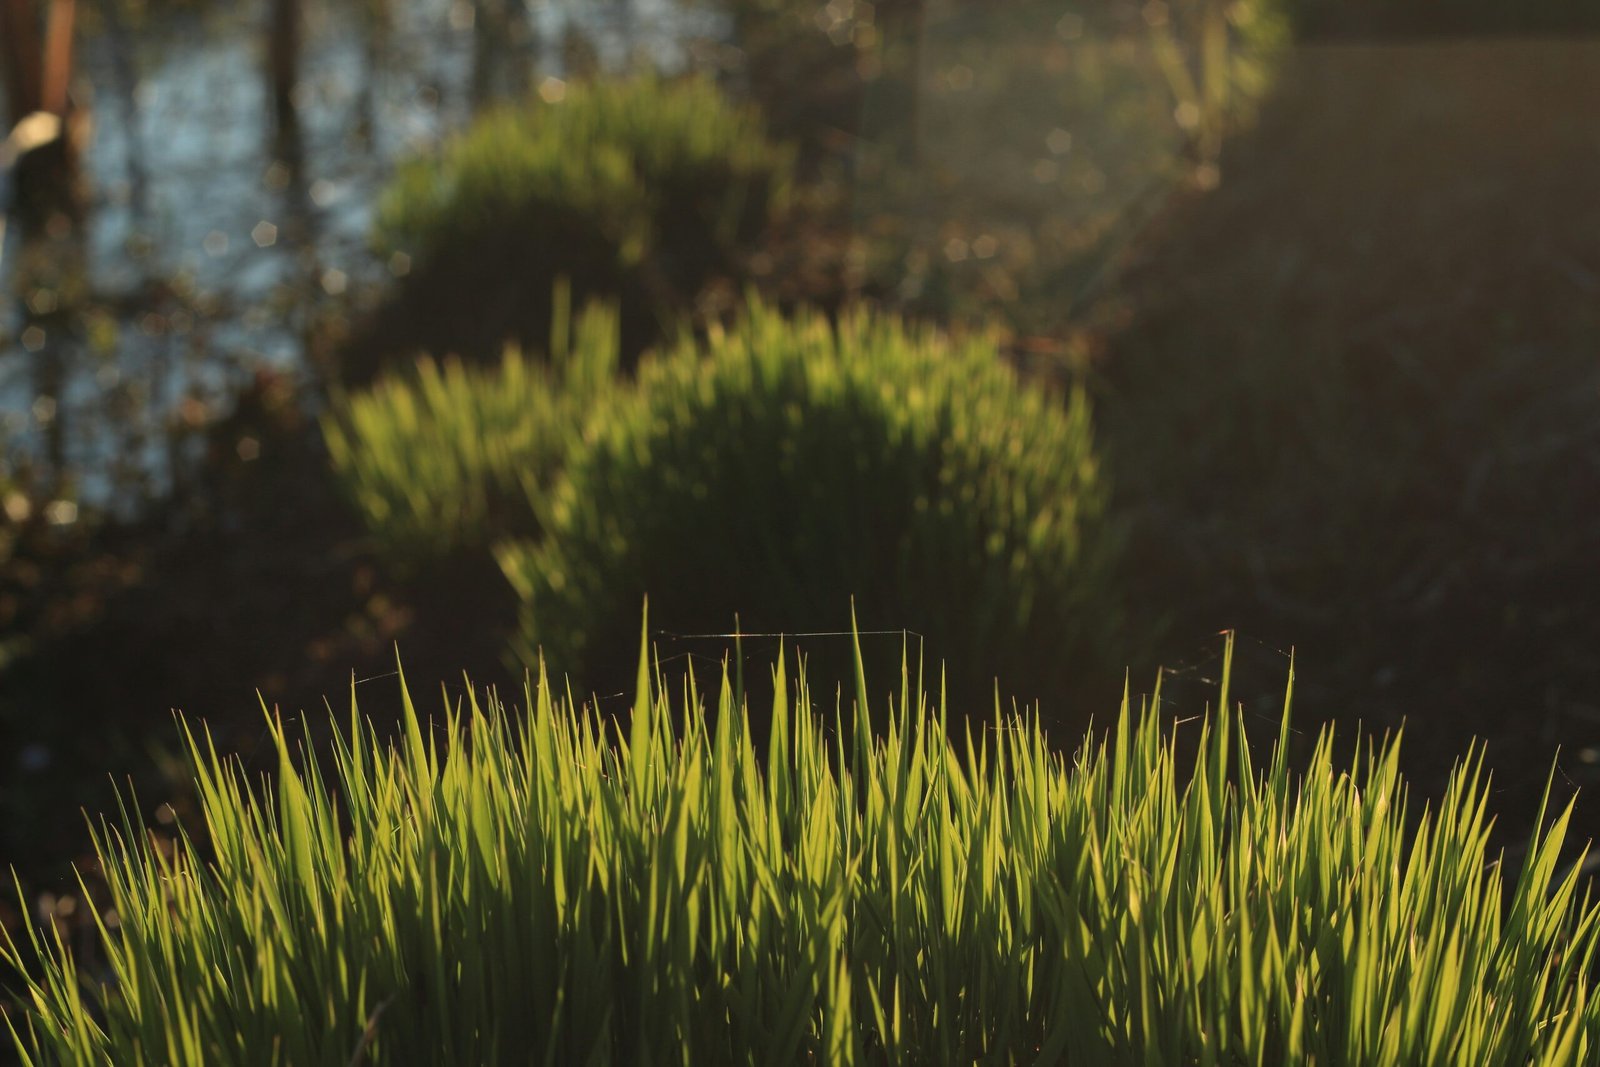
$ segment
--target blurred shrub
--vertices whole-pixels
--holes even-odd
[[[499,561],[525,603],[519,654],[531,661],[540,647],[596,686],[632,676],[632,664],[601,662],[593,653],[627,647],[646,593],[663,628],[679,634],[727,631],[738,615],[744,632],[833,630],[854,596],[864,629],[908,629],[926,637],[927,654],[976,671],[950,680],[960,695],[986,694],[994,670],[1024,686],[1053,686],[1080,670],[1096,634],[1112,635],[1116,604],[1109,567],[1113,556],[1085,398],[1075,393],[1069,403],[1020,381],[985,338],[954,339],[865,312],[846,313],[836,328],[815,312],[789,320],[757,304],[733,330],[713,332],[704,350],[690,343],[641,366],[638,387],[597,412],[541,516],[545,537],[500,547]]]
[[[386,250],[410,255],[413,271],[367,349],[388,345],[492,358],[507,338],[529,345],[543,341],[550,319],[549,291],[556,276],[569,277],[578,295],[618,295],[640,317],[626,324],[625,345],[632,352],[689,309],[713,278],[737,274],[739,261],[787,199],[790,152],[768,140],[755,109],[731,105],[711,82],[700,79],[668,81],[645,77],[569,85],[527,103],[488,114],[440,153],[404,166],[380,203],[376,240]]]
[[[590,404],[615,382],[619,328],[615,310],[595,303],[582,312],[569,345],[565,297],[558,293],[549,362],[537,362],[510,348],[494,368],[467,367],[458,360],[419,360],[414,373],[387,377],[367,391],[341,398],[323,421],[324,436],[339,481],[388,556],[403,564],[463,551],[483,553],[499,537],[532,535],[537,528],[529,502],[546,492]]]

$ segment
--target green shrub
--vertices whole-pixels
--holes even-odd
[[[626,308],[661,324],[685,313],[712,278],[736,274],[740,258],[766,228],[787,197],[791,152],[767,139],[755,109],[730,105],[711,81],[695,78],[673,81],[643,78],[568,84],[552,101],[536,97],[522,105],[489,113],[439,153],[403,167],[381,200],[376,230],[380,247],[409,254],[414,268],[391,312],[400,320],[393,343],[483,356],[496,354],[506,338],[536,345],[547,331],[549,290],[556,276],[569,277],[579,296],[620,296]]]
[[[529,501],[546,493],[593,402],[616,385],[618,326],[615,309],[592,303],[581,315],[569,345],[565,295],[557,293],[558,316],[547,361],[534,362],[509,349],[496,368],[465,367],[459,360],[419,360],[414,374],[384,378],[368,390],[339,398],[321,425],[335,473],[387,556],[404,566],[461,552],[486,554],[490,544],[503,537],[532,535],[538,528]]]
[[[704,347],[689,343],[641,366],[637,387],[598,412],[543,509],[544,538],[500,547],[499,562],[526,605],[519,655],[530,664],[541,646],[588,685],[610,685],[632,669],[605,653],[626,644],[644,595],[663,607],[661,624],[678,634],[727,632],[738,618],[746,632],[823,631],[855,600],[868,629],[906,629],[925,636],[929,653],[958,661],[950,682],[961,695],[989,693],[995,671],[1033,696],[1056,688],[1092,663],[1097,632],[1109,632],[1118,612],[1111,570],[1114,556],[1085,398],[1078,392],[1065,404],[1041,387],[1022,383],[985,338],[954,339],[868,312],[847,313],[835,328],[819,313],[802,313],[792,321],[757,303],[731,331],[713,331]]]
[[[1439,804],[1412,821],[1392,743],[1343,769],[1324,730],[1302,776],[1288,770],[1288,707],[1276,748],[1258,771],[1239,715],[1176,728],[1198,735],[1191,772],[1151,706],[1136,721],[1126,701],[1108,742],[1089,737],[1070,759],[1051,749],[1035,721],[998,717],[958,751],[915,688],[875,714],[885,738],[870,735],[867,712],[836,734],[779,664],[773,683],[773,736],[759,759],[725,674],[711,722],[692,690],[671,701],[641,665],[636,712],[626,733],[557,697],[542,672],[521,723],[496,704],[447,704],[443,722],[421,723],[406,696],[399,743],[385,743],[353,705],[328,771],[291,755],[294,744],[276,720],[277,784],[269,785],[189,734],[210,857],[185,839],[163,854],[125,807],[119,829],[102,823],[96,843],[116,921],[99,925],[102,973],[47,934],[0,945],[29,1006],[9,1023],[27,1063],[326,1064],[969,1062],[1573,1065],[1590,1062],[1600,1036],[1600,1001],[1590,989],[1600,911],[1577,898],[1579,868],[1557,871],[1571,807],[1532,843],[1514,888],[1490,854],[1481,755],[1460,766]]]

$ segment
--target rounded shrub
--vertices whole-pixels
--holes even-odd
[[[636,315],[625,331],[632,352],[687,309],[714,278],[738,276],[741,258],[764,231],[787,199],[792,153],[767,138],[757,111],[730,103],[709,80],[641,78],[566,84],[561,91],[487,114],[439,153],[403,166],[380,203],[375,237],[385,251],[406,253],[414,267],[370,337],[357,338],[351,371],[360,376],[363,350],[422,348],[492,358],[506,339],[537,345],[548,329],[552,280],[568,276],[579,295],[616,295]]]
[[[1098,638],[1114,634],[1113,539],[1103,514],[1103,493],[1084,395],[1062,399],[1019,379],[985,337],[956,339],[864,311],[848,313],[835,326],[815,312],[789,319],[758,304],[735,326],[641,364],[637,387],[597,410],[542,511],[543,538],[500,546],[497,557],[525,605],[518,654],[530,663],[541,649],[574,668],[586,686],[632,678],[633,663],[606,661],[602,650],[627,648],[646,594],[653,619],[669,634],[725,633],[736,620],[745,633],[837,631],[850,617],[852,598],[863,630],[907,630],[922,637],[928,665],[948,661],[953,695],[983,696],[997,671],[1029,696],[1058,687],[1081,671]],[[883,638],[875,646],[900,655],[901,641]]]
[[[594,303],[582,311],[569,344],[565,294],[558,292],[549,359],[537,362],[510,348],[496,367],[472,367],[455,360],[420,359],[412,373],[387,375],[368,389],[338,398],[322,424],[335,476],[390,561],[406,567],[458,553],[486,556],[489,546],[499,539],[536,533],[537,525],[530,502],[548,490],[591,405],[617,382],[618,324],[616,309]]]

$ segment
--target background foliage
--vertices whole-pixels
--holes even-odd
[[[671,331],[714,279],[737,274],[744,256],[781,210],[789,193],[791,152],[767,138],[755,107],[730,102],[710,79],[639,77],[566,83],[483,116],[437,154],[401,167],[378,206],[377,241],[382,248],[405,251],[416,266],[373,336],[360,337],[347,362],[358,375],[392,348],[493,357],[508,338],[528,347],[543,343],[551,321],[547,297],[557,277],[567,277],[578,297],[619,297],[628,314],[623,343],[633,357],[645,341]]]

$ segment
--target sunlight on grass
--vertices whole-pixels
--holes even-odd
[[[692,677],[673,693],[641,654],[632,722],[612,722],[562,696],[543,669],[528,688],[526,719],[493,699],[448,700],[442,719],[424,723],[405,694],[399,741],[385,742],[353,704],[326,762],[307,761],[276,716],[277,779],[263,785],[188,729],[209,845],[152,851],[131,806],[96,834],[118,924],[99,927],[107,968],[91,973],[49,934],[0,951],[24,979],[32,1013],[11,1022],[26,1063],[205,1063],[282,1062],[745,1062],[1231,1062],[1575,1064],[1588,1060],[1600,1028],[1590,989],[1597,910],[1577,897],[1578,869],[1556,870],[1568,813],[1535,841],[1508,897],[1500,864],[1486,854],[1488,786],[1475,753],[1412,827],[1393,742],[1337,767],[1326,730],[1301,774],[1287,764],[1288,704],[1276,746],[1259,767],[1233,710],[1164,732],[1157,698],[1138,707],[1125,700],[1107,740],[1091,733],[1070,758],[1053,750],[1033,719],[1000,714],[961,728],[904,667],[897,697],[874,707],[859,673],[853,705],[825,710],[779,661],[770,687],[771,738],[756,751],[749,709],[726,674],[707,707]]]

